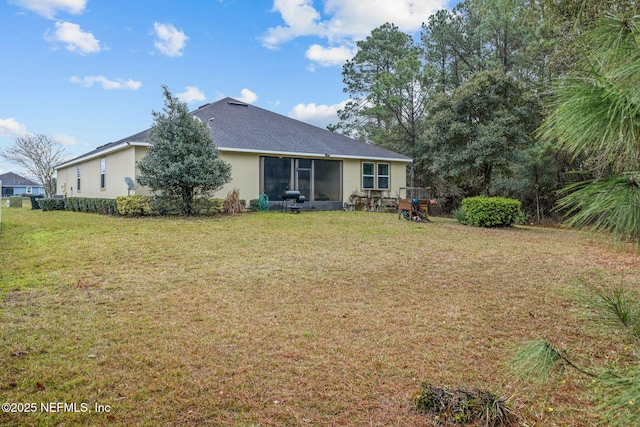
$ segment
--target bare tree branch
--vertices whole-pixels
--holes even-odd
[[[0,153],[3,158],[11,162],[21,166],[34,176],[41,181],[44,187],[46,196],[49,197],[55,194],[55,185],[53,179],[55,171],[55,166],[63,162],[67,158],[64,148],[55,143],[53,138],[42,134],[29,134],[14,138],[14,144]]]

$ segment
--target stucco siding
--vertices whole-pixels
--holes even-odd
[[[147,147],[130,145],[115,151],[111,151],[101,156],[92,157],[79,162],[74,162],[57,169],[58,186],[57,193],[71,197],[110,198],[127,195],[127,186],[123,178],[130,177],[137,180],[139,173],[136,164],[146,155]],[[261,173],[260,158],[266,154],[256,152],[220,151],[220,157],[232,166],[232,180],[215,193],[213,197],[224,198],[235,188],[240,189],[240,197],[247,201],[258,198],[261,191]],[[367,192],[363,185],[363,162],[377,165],[381,163],[389,165],[388,171],[389,188],[382,191],[384,197],[393,197],[398,195],[400,187],[406,187],[406,162],[389,160],[366,160],[336,157],[331,158],[342,162],[342,181],[341,202],[349,201],[351,194]],[[152,195],[147,188],[140,186],[135,190],[135,194]],[[79,192],[77,188],[77,169],[79,165],[81,169],[81,185]],[[103,187],[101,177],[102,159],[104,159],[105,174]],[[336,202],[331,202],[331,207],[317,203],[320,209],[335,208]]]
[[[225,151],[220,153],[220,158],[230,164],[232,168],[231,175],[233,179],[214,195],[214,197],[221,198],[226,198],[227,194],[237,187],[240,193],[240,198],[247,201],[258,198],[260,193],[259,185],[260,181],[259,175],[260,171],[260,155],[255,153],[247,153],[229,152]]]
[[[97,157],[57,170],[58,186],[57,192],[68,197],[113,198],[127,194],[127,185],[124,180],[125,177],[135,178],[136,174],[135,168],[136,148],[132,146],[119,151],[110,153]],[[80,166],[80,190],[78,190],[77,179],[77,170]],[[102,173],[103,158],[104,160],[104,184],[102,180]]]
[[[362,165],[363,161],[356,159],[348,159],[343,161],[343,193],[345,200],[348,200],[350,195],[354,193],[361,193],[365,191],[362,184]],[[406,167],[407,162],[398,162],[382,161],[376,162],[371,160],[367,160],[363,162],[378,163],[388,163],[390,166],[389,185],[389,189],[383,191],[383,196],[393,197],[397,196],[401,187],[406,187]]]
[[[356,159],[347,159],[343,161],[343,201],[348,201],[351,194],[361,192],[361,161]]]

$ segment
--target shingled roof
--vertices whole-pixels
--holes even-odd
[[[315,156],[394,160],[410,162],[412,158],[369,144],[239,101],[231,98],[225,98],[216,102],[204,105],[190,113],[209,126],[212,139],[220,151],[252,152],[270,154],[304,156]],[[102,146],[91,152],[65,163],[66,165],[121,147],[125,144],[138,144],[145,143],[150,130],[148,129],[123,139]]]
[[[29,187],[42,187],[43,185],[27,178],[21,176],[12,172],[8,172],[0,175],[0,181],[2,181],[2,187],[22,187],[24,186]]]

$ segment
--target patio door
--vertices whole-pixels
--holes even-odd
[[[296,165],[295,170],[295,189],[305,196],[307,202],[311,202],[311,195],[312,171],[311,167],[312,163],[311,159],[296,159],[295,161]]]

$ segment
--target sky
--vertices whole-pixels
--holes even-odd
[[[338,121],[336,113],[348,99],[342,79],[342,65],[356,53],[356,42],[364,39],[376,28],[386,22],[394,23],[403,32],[418,35],[422,24],[434,13],[453,4],[454,0],[0,0],[0,151],[11,146],[15,138],[27,134],[46,134],[63,146],[70,159],[104,144],[122,139],[152,126],[152,112],[163,109],[162,86],[166,85],[172,93],[194,110],[205,104],[229,97],[321,127]],[[0,173],[13,172],[29,176],[23,169],[0,158]]]

